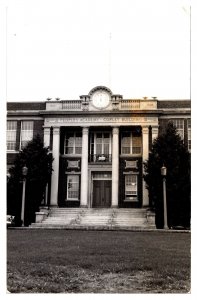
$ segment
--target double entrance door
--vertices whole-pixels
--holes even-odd
[[[110,176],[112,174],[101,174],[105,176],[100,176],[100,178],[94,178],[93,183],[93,196],[92,207],[95,208],[104,208],[111,207],[111,198],[112,186],[112,182]]]

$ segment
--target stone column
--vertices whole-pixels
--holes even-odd
[[[119,186],[119,129],[118,127],[114,127],[112,131],[113,135],[112,143],[112,197],[111,206],[114,207],[118,207]]]
[[[156,126],[152,126],[152,144],[154,140],[155,139],[158,137],[158,133],[159,127],[157,124]]]
[[[44,127],[44,147],[49,147],[50,145],[50,127]]]
[[[60,143],[60,128],[58,127],[53,127],[53,145],[52,154],[54,159],[53,162],[53,169],[51,183],[51,200],[50,202],[51,206],[57,206],[58,204],[58,191],[59,173],[59,161]]]
[[[85,127],[82,130],[82,152],[81,171],[81,197],[80,206],[83,207],[88,207],[88,140],[89,128]]]
[[[142,129],[142,135],[143,153],[142,160],[144,163],[147,159],[148,161],[149,153],[149,127],[147,126],[143,126]],[[145,207],[149,205],[148,189],[147,191],[146,187],[146,184],[143,178],[143,198],[142,205],[145,206]],[[144,165],[143,168],[143,175],[144,173]]]
[[[50,147],[50,127],[44,127],[44,147]],[[45,193],[45,201],[44,205],[47,206],[48,202],[48,194],[49,190],[48,187],[48,183],[46,184]]]

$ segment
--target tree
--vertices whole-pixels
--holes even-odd
[[[23,177],[22,172],[22,168],[26,165],[28,169],[28,172],[26,180],[26,190],[25,213],[25,225],[29,225],[30,223],[34,222],[35,218],[35,213],[38,209],[43,199],[43,195],[45,191],[46,185],[50,180],[52,172],[52,163],[53,159],[51,154],[49,152],[49,148],[44,146],[39,135],[38,135],[31,141],[30,141],[22,151],[20,151],[16,158],[14,166],[9,170],[10,174],[10,178],[8,184],[7,192],[8,198],[8,202],[7,207],[10,212],[15,215],[18,220],[20,219],[21,206],[22,196],[22,183]]]
[[[163,228],[163,192],[161,172],[160,170],[163,164],[167,167],[166,186],[168,221],[168,227],[179,226],[190,227],[191,195],[191,177],[190,154],[184,145],[176,129],[172,123],[168,123],[166,129],[153,143],[149,158],[144,164],[145,172],[144,178],[149,192],[150,206],[155,209],[156,217],[156,224],[157,228]]]

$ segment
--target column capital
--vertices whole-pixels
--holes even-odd
[[[50,133],[50,127],[43,127],[44,129],[44,134],[49,135]]]
[[[142,126],[142,133],[144,134],[148,134],[149,132],[149,126],[145,125],[147,126]]]
[[[113,127],[112,130],[113,134],[119,134],[119,127]]]
[[[152,126],[152,133],[153,133],[157,134],[159,129],[159,128],[158,124],[157,126]]]
[[[53,135],[59,135],[60,133],[60,127],[53,127]]]
[[[89,127],[82,127],[82,133],[84,134],[88,134],[89,132]]]

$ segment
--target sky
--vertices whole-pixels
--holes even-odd
[[[190,0],[151,0],[147,1],[137,0],[41,0],[8,0],[3,7],[6,26],[4,32],[6,44],[5,81],[5,97],[7,101],[44,101],[47,97],[65,99],[79,99],[80,95],[87,94],[94,86],[103,85],[111,89],[112,93],[122,94],[124,98],[158,97],[158,99],[190,99]]]

